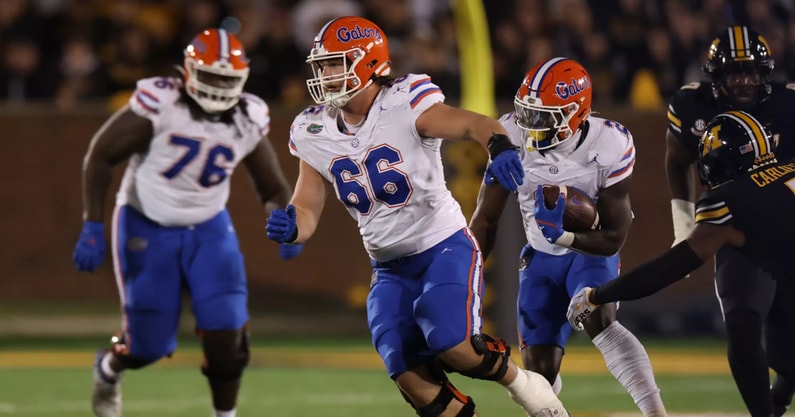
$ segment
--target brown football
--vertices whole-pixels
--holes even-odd
[[[552,185],[543,185],[543,191],[545,204],[547,208],[554,208],[557,203],[559,193],[562,192],[566,195],[566,202],[563,223],[563,228],[568,231],[573,232],[581,232],[596,229],[599,224],[599,216],[595,201],[586,193],[576,188],[572,187]]]

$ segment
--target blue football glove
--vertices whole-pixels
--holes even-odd
[[[501,186],[510,191],[516,191],[518,186],[523,184],[524,170],[518,155],[516,151],[507,150],[500,153],[494,158],[486,169],[485,180],[486,184],[491,184],[496,180]]]
[[[491,184],[496,180],[501,186],[510,191],[516,191],[518,186],[523,184],[524,173],[524,169],[519,158],[518,148],[511,143],[507,136],[500,134],[493,134],[488,143],[488,149],[491,161],[486,170],[485,175],[485,184]]]
[[[280,243],[288,243],[294,241],[297,237],[296,214],[295,206],[289,203],[285,209],[273,209],[267,222],[266,229],[268,238]]]
[[[104,224],[99,222],[89,221],[85,221],[77,243],[73,252],[73,259],[78,271],[84,271],[93,272],[103,262],[105,253]]]
[[[279,253],[280,257],[284,260],[289,260],[297,256],[301,253],[304,244],[295,244],[281,243],[279,249]]]
[[[546,240],[551,243],[556,243],[566,232],[563,228],[563,217],[565,209],[565,197],[563,193],[560,193],[555,207],[551,209],[546,208],[543,193],[543,186],[538,184],[534,209],[536,223],[541,230]]]

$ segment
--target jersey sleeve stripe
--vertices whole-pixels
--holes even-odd
[[[697,222],[722,223],[731,218],[731,215],[728,207],[724,205],[720,205],[719,208],[711,209],[698,210],[695,216],[695,221]]]
[[[291,137],[289,140],[289,147],[292,151],[297,152],[297,148],[293,139]]]
[[[419,102],[426,97],[435,93],[441,93],[441,89],[435,86],[422,91],[415,96],[410,102],[410,106],[412,109],[416,107]]]
[[[135,95],[135,97],[136,101],[140,104],[142,108],[154,114],[159,114],[159,110],[146,102],[146,100],[148,96],[143,95],[140,90]]]
[[[627,165],[614,171],[609,174],[608,178],[614,178],[622,175],[628,171],[628,170],[632,169],[635,163],[635,158],[633,157]]]
[[[682,125],[681,119],[680,119],[669,109],[667,116],[671,124],[681,129],[681,125]]]
[[[635,150],[634,146],[631,146],[624,154],[619,162],[621,162],[628,159],[633,156],[634,156],[634,152]]]
[[[432,81],[430,77],[426,77],[416,81],[411,84],[409,92],[412,92],[417,88],[423,85],[428,84]]]
[[[150,99],[156,103],[159,103],[159,98],[150,92],[142,88],[139,88],[137,91]]]

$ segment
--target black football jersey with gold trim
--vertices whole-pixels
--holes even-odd
[[[694,82],[681,87],[672,97],[668,110],[669,130],[687,149],[691,150],[692,161],[696,161],[698,144],[706,126],[712,118],[729,109],[720,105],[713,95],[711,84],[707,82]],[[748,111],[770,130],[778,144],[776,155],[779,161],[795,158],[795,118],[793,111],[795,107],[795,83],[787,84],[773,83],[770,96],[764,101]]]
[[[750,259],[776,277],[793,275],[793,246],[795,242],[795,160],[766,166],[746,175],[707,191],[701,196],[697,204],[695,218],[696,223],[706,223],[720,225],[730,225],[743,232],[746,238],[745,244],[741,250],[748,255]]]

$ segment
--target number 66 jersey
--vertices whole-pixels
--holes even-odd
[[[466,221],[457,202],[446,187],[440,153],[442,139],[421,137],[415,127],[416,119],[432,105],[444,101],[444,95],[427,75],[407,74],[384,86],[374,101],[364,122],[355,134],[346,127],[340,111],[330,106],[311,106],[297,116],[290,129],[290,152],[311,166],[334,186],[337,197],[356,221],[365,246],[371,258],[377,261],[387,261],[425,251],[466,226]]]
[[[148,218],[163,226],[186,226],[199,224],[212,218],[226,206],[230,191],[229,177],[239,162],[254,149],[269,129],[269,112],[266,103],[252,94],[241,94],[241,102],[245,101],[245,106],[236,106],[231,113],[223,116],[205,116],[201,119],[193,117],[187,100],[180,99],[179,80],[175,78],[149,78],[138,81],[136,90],[128,102],[131,110],[152,122],[153,136],[147,151],[131,156],[117,198],[117,205],[130,205]]]

